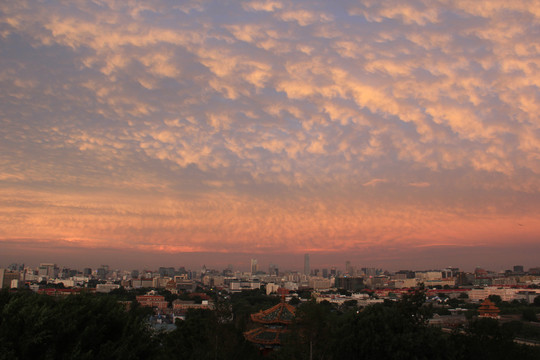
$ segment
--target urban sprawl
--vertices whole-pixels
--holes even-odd
[[[465,297],[471,302],[479,302],[493,295],[500,296],[502,301],[510,302],[515,300],[530,303],[540,294],[540,267],[531,268],[526,271],[523,266],[516,265],[510,270],[498,272],[477,268],[472,272],[464,272],[457,268],[446,268],[438,270],[403,270],[392,273],[381,269],[355,267],[347,260],[343,271],[336,268],[310,269],[309,256],[307,253],[304,257],[304,271],[291,271],[281,272],[277,265],[271,264],[266,272],[261,270],[256,259],[251,259],[249,272],[234,271],[232,266],[220,271],[203,267],[199,270],[187,270],[183,267],[160,267],[155,271],[143,270],[122,271],[103,265],[95,269],[85,268],[82,271],[59,266],[52,263],[42,263],[36,268],[26,267],[22,264],[12,264],[6,269],[0,269],[0,288],[28,288],[37,292],[59,294],[68,294],[84,291],[100,293],[108,293],[116,289],[148,289],[153,296],[150,305],[164,311],[172,306],[165,301],[159,301],[162,297],[153,295],[161,290],[165,290],[173,294],[200,292],[206,290],[216,290],[223,294],[239,292],[245,290],[264,289],[267,295],[276,294],[280,288],[288,290],[287,298],[299,297],[299,293],[309,293],[317,302],[324,301],[340,304],[350,300],[356,300],[359,306],[363,306],[383,301],[387,299],[394,300],[419,287],[426,288],[428,299],[440,301],[460,296]]]

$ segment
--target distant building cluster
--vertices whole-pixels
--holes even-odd
[[[532,303],[540,293],[540,267],[531,268],[526,271],[523,266],[517,265],[511,270],[496,273],[478,267],[472,272],[464,272],[457,268],[446,268],[435,270],[401,270],[394,273],[375,268],[355,267],[350,261],[346,261],[343,269],[331,268],[312,268],[309,254],[304,254],[303,271],[281,271],[277,264],[270,264],[267,272],[261,270],[257,259],[250,259],[250,272],[234,271],[232,265],[220,271],[203,267],[199,270],[190,270],[183,267],[160,267],[156,270],[126,270],[114,269],[106,264],[96,268],[72,269],[59,266],[53,263],[42,263],[36,268],[28,267],[23,264],[13,264],[5,269],[0,269],[0,288],[27,288],[56,295],[67,295],[83,291],[107,293],[121,289],[167,290],[170,294],[194,294],[203,289],[212,289],[225,293],[233,293],[247,290],[264,289],[267,294],[275,294],[279,288],[292,292],[311,291],[319,301],[340,302],[354,300],[363,305],[378,299],[389,298],[398,298],[411,289],[422,286],[436,296],[438,291],[449,296],[466,293],[470,300],[480,302],[492,295],[500,296],[503,301],[517,300]],[[161,309],[170,308],[178,311],[200,307],[213,307],[211,303],[183,303],[169,304],[159,294],[148,294],[136,299],[142,305]],[[352,295],[323,295],[331,290],[342,290]]]
[[[342,270],[336,267],[324,268],[312,268],[309,254],[304,254],[302,271],[283,271],[275,264],[270,264],[267,272],[261,270],[258,259],[251,259],[248,272],[235,271],[231,265],[221,271],[204,267],[198,270],[191,270],[184,267],[160,267],[156,270],[122,270],[103,265],[96,268],[71,269],[52,263],[42,263],[36,268],[14,263],[5,269],[0,269],[0,288],[25,288],[52,296],[69,296],[83,292],[107,293],[132,291],[138,294],[135,299],[139,305],[154,308],[154,315],[150,322],[156,329],[166,331],[174,329],[175,320],[185,320],[187,313],[194,309],[215,309],[214,300],[207,295],[208,290],[222,297],[244,291],[263,291],[268,295],[282,297],[282,301],[298,303],[310,298],[318,302],[328,302],[337,306],[356,306],[360,308],[389,300],[397,300],[415,289],[423,288],[430,302],[443,306],[448,299],[460,298],[479,305],[479,317],[499,317],[499,309],[487,299],[497,295],[502,301],[511,302],[533,303],[540,294],[540,267],[525,270],[523,266],[518,265],[504,272],[495,272],[477,267],[473,272],[465,272],[453,267],[434,270],[403,270],[391,272],[376,268],[356,267],[348,260]],[[245,335],[266,349],[279,343],[280,332],[273,326],[258,327],[257,333]],[[431,325],[451,327],[466,321],[462,309],[449,309],[450,316],[435,315],[430,321]],[[271,343],[265,344],[259,337],[264,337],[271,333],[275,335]],[[121,301],[127,308],[133,305],[131,301]]]

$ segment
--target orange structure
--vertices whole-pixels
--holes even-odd
[[[139,295],[141,296],[136,296],[136,300],[141,306],[158,308],[159,309],[166,309],[168,306],[168,301],[165,301],[165,300],[164,296],[158,295]]]
[[[283,297],[280,303],[266,310],[251,315],[251,320],[259,326],[243,334],[248,341],[258,345],[261,352],[263,353],[267,353],[280,346],[282,342],[284,334],[288,331],[288,327],[292,322],[295,316],[295,308],[285,302]]]
[[[500,311],[498,307],[491,301],[487,298],[486,298],[479,308],[478,311],[479,313],[479,317],[495,318],[495,319],[499,318],[499,313]]]

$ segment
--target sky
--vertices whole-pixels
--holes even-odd
[[[112,266],[198,266],[202,265],[249,267],[249,258],[302,270],[304,253],[310,253],[312,266],[352,265],[393,269],[455,266],[506,269],[515,264],[540,267],[540,0],[278,1],[232,1],[228,0],[152,1],[105,0],[17,1],[0,2],[0,266],[15,262],[55,262],[80,266],[107,262]]]

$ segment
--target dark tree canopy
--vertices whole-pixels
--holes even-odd
[[[431,307],[424,304],[425,295],[422,291],[407,295],[398,301],[389,301],[359,309],[352,302],[346,306],[336,306],[326,301],[320,303],[310,300],[297,305],[296,318],[280,349],[262,358],[256,346],[246,341],[242,333],[252,325],[248,314],[274,306],[280,298],[267,296],[259,291],[235,294],[230,298],[217,299],[216,310],[189,310],[184,321],[178,321],[176,330],[166,333],[152,331],[146,321],[152,310],[140,307],[133,303],[129,311],[117,300],[131,296],[120,290],[111,295],[74,295],[63,298],[55,298],[26,291],[13,292],[0,291],[0,359],[248,359],[363,359],[540,359],[540,348],[520,345],[513,341],[513,337],[540,338],[540,331],[532,323],[516,321],[504,324],[492,319],[472,319],[467,326],[452,333],[446,333],[427,324],[432,312]]]
[[[10,293],[3,291],[0,296],[0,359],[129,359],[142,357],[151,359],[156,348],[150,332],[144,320],[148,312],[134,305],[129,312],[112,297],[101,297],[89,295],[75,295],[60,299],[31,293]]]

